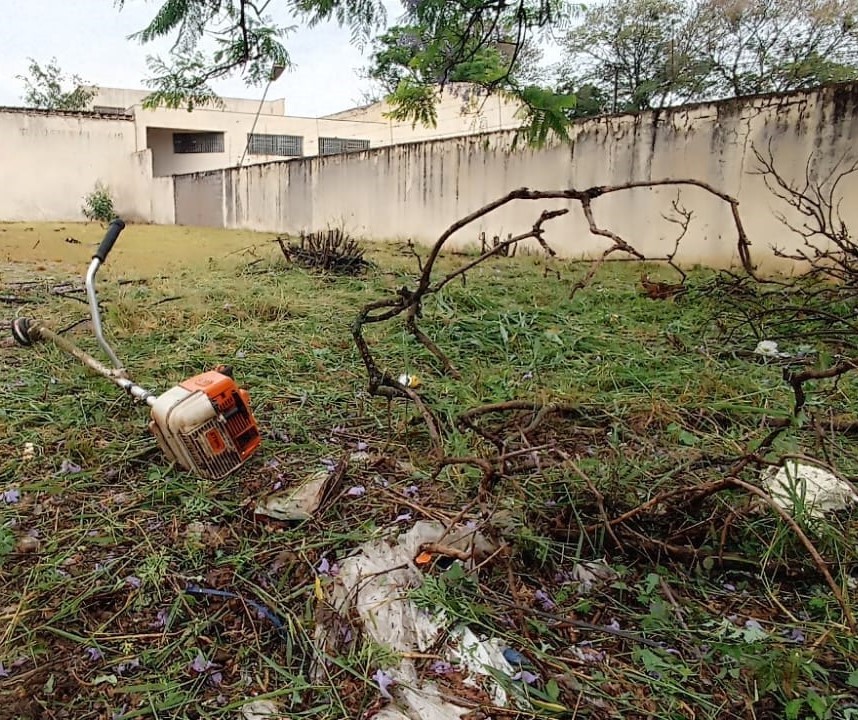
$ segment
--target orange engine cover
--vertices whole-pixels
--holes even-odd
[[[242,462],[252,455],[259,446],[261,441],[257,424],[249,405],[249,395],[246,391],[238,387],[233,378],[216,371],[209,371],[185,380],[180,386],[192,393],[201,392],[207,396],[216,410],[225,420],[225,429],[239,454]],[[223,448],[223,439],[216,433],[211,437],[206,437],[214,454],[218,454]]]

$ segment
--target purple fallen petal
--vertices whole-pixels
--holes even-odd
[[[511,680],[518,680],[530,685],[534,684],[539,678],[539,676],[526,670],[522,670],[513,675]]]
[[[201,652],[198,651],[197,655],[190,665],[190,669],[199,674],[202,674],[212,667],[212,663],[204,658]]]
[[[449,674],[453,672],[453,666],[448,661],[434,661],[431,666],[431,670],[434,674],[441,675],[445,675]]]
[[[209,674],[208,681],[211,686],[216,687],[221,686],[223,679],[222,673],[218,671]]]
[[[761,625],[758,620],[753,619],[749,619],[745,621],[745,628],[749,630],[764,632]]]
[[[540,589],[535,592],[534,597],[540,605],[543,610],[548,611],[555,609],[556,605],[549,595],[544,591]]]
[[[805,636],[801,629],[797,628],[793,628],[789,634],[789,639],[793,642],[800,644],[805,644]]]
[[[7,504],[14,504],[20,502],[20,492],[17,488],[13,488],[3,492],[2,497],[3,501]]]
[[[419,487],[416,485],[412,485],[404,489],[403,493],[406,497],[413,498],[417,497],[419,493]]]
[[[507,662],[514,666],[520,666],[527,662],[526,657],[519,651],[512,648],[505,648],[503,651],[503,656]]]
[[[4,678],[9,677],[9,673],[4,666],[2,662],[0,662],[0,678]]]
[[[320,460],[320,461],[323,466],[330,472],[335,471],[337,464],[334,460],[328,458],[324,458]]]
[[[125,578],[125,582],[130,586],[134,588],[140,588],[143,582],[137,577],[133,575],[130,575]]]
[[[378,669],[373,677],[379,688],[381,695],[387,699],[391,700],[393,699],[389,689],[395,682],[391,675],[383,670]]]
[[[330,564],[326,557],[323,557],[319,563],[316,568],[318,574],[323,575],[328,575],[330,572]]]
[[[118,664],[113,668],[117,675],[122,675],[132,670],[139,668],[140,664],[139,659],[134,658],[128,661]]]
[[[356,486],[350,488],[346,493],[347,496],[354,497],[359,497],[363,496],[366,492],[365,486],[360,485]]]
[[[62,474],[76,474],[81,472],[82,470],[81,466],[76,464],[72,462],[67,459],[64,459],[61,465],[60,472]]]
[[[103,659],[103,655],[97,648],[93,647],[85,647],[85,652],[88,656],[90,661],[95,662]]]
[[[269,459],[264,463],[264,467],[271,469],[275,469],[280,466],[280,462],[276,459]]]
[[[356,445],[356,450],[360,452],[362,452],[367,451],[369,446],[368,443],[362,441],[358,441]]]
[[[404,512],[397,516],[394,520],[394,522],[407,522],[412,520],[412,514],[409,512]]]
[[[272,489],[273,491],[277,491],[281,489],[283,485],[282,481],[278,481],[273,484]]]
[[[621,628],[619,623],[615,618],[611,620],[611,622],[605,627],[607,627],[613,630],[620,630]]]

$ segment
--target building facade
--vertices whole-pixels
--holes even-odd
[[[437,109],[437,125],[431,128],[392,120],[385,115],[391,108],[383,102],[318,118],[287,115],[284,99],[261,101],[223,97],[221,106],[196,108],[192,111],[164,108],[147,109],[142,106],[148,91],[101,87],[93,102],[93,112],[105,117],[124,118],[133,122],[136,136],[135,151],[151,151],[153,176],[159,177],[295,158],[339,154],[413,141],[433,139],[516,128],[522,122],[517,116],[518,106],[498,97],[469,99],[465,88],[453,86],[441,93]]]

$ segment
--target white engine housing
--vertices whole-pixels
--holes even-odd
[[[226,428],[226,421],[217,411],[208,395],[200,391],[192,391],[180,386],[176,386],[158,397],[151,406],[151,419],[149,426],[159,445],[168,458],[186,469],[206,478],[218,479],[227,475],[243,462]]]

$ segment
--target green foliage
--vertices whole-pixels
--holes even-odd
[[[13,531],[4,525],[0,525],[0,562],[6,556],[12,552],[15,546],[15,537]]]
[[[375,40],[372,66],[367,74],[387,92],[391,118],[426,125],[435,124],[438,89],[451,84],[467,83],[479,94],[502,90],[525,103],[533,93],[527,89],[540,83],[538,64],[540,39],[575,15],[581,7],[566,0],[524,0],[512,5],[502,0],[465,0],[456,4],[440,0],[408,0],[402,24],[390,28]],[[210,82],[240,71],[250,85],[265,83],[274,65],[289,66],[289,57],[282,41],[292,28],[281,27],[263,10],[245,0],[163,0],[151,22],[133,37],[145,45],[172,35],[177,39],[169,60],[149,57],[151,95],[144,101],[145,106],[192,107],[218,102]],[[297,19],[312,25],[331,20],[351,29],[353,41],[366,42],[387,20],[381,0],[281,0]],[[547,137],[557,131],[562,117],[552,110],[558,104],[541,100],[525,117],[528,123],[546,122],[546,127],[529,130],[534,138]],[[216,49],[206,53],[202,49],[212,38]]]
[[[695,7],[695,14],[692,18],[713,86],[711,91],[714,96],[736,96],[766,92],[781,92],[814,86],[824,82],[851,80],[858,77],[858,29],[855,25],[858,3],[854,0],[786,0],[776,3],[765,0],[702,0]]]
[[[597,88],[602,99],[612,98],[610,110],[635,111],[689,99],[696,95],[699,78],[693,35],[687,26],[688,5],[678,0],[612,0],[588,8],[581,25],[567,34],[565,46],[567,57],[563,73],[565,84],[586,82]]]
[[[172,108],[217,105],[219,99],[209,84],[213,80],[228,76],[240,70],[248,84],[260,85],[268,81],[275,67],[289,68],[290,60],[281,40],[294,28],[277,25],[272,18],[254,5],[243,0],[224,2],[209,2],[205,0],[165,0],[150,23],[132,37],[143,45],[176,34],[170,62],[151,56],[147,60],[152,76],[145,82],[153,91],[144,102],[145,107],[167,106]],[[213,47],[206,54],[198,49],[201,43]],[[124,5],[124,0],[119,0],[120,10]]]
[[[48,110],[81,111],[89,110],[93,99],[97,94],[97,88],[87,85],[78,75],[66,76],[57,64],[55,57],[44,66],[40,65],[35,59],[29,58],[28,76],[18,75],[17,79],[23,81],[25,88],[24,102],[30,107]]]
[[[564,140],[568,140],[568,118],[573,115],[577,104],[576,95],[558,93],[532,86],[522,89],[520,96],[524,104],[521,112],[525,122],[520,132],[515,139],[515,145],[522,137],[527,144],[538,147],[545,145],[552,137]]]
[[[780,4],[765,0],[611,0],[585,6],[568,0],[459,0],[403,0],[404,15],[389,28],[382,0],[278,0],[297,20],[313,25],[330,20],[350,29],[353,42],[373,41],[371,62],[365,75],[386,93],[390,119],[429,126],[436,124],[439,90],[453,85],[453,92],[464,92],[464,106],[491,93],[501,93],[523,105],[520,140],[539,146],[552,138],[566,139],[570,120],[611,111],[635,111],[693,101],[771,91],[783,91],[858,78],[858,0],[789,0]],[[168,59],[149,57],[151,94],[145,106],[192,107],[219,103],[210,82],[240,72],[251,86],[267,83],[274,67],[291,65],[283,40],[295,27],[281,26],[258,5],[242,0],[163,0],[150,23],[133,37],[144,44],[170,37],[177,39]],[[541,46],[564,32],[565,57],[557,77],[549,82],[540,68]]]
[[[635,111],[687,102],[767,92],[782,92],[858,77],[858,36],[849,19],[858,12],[856,0],[789,0],[780,4],[764,0],[698,0],[689,3],[678,0],[611,0],[588,7],[581,24],[566,34],[565,55],[559,87],[567,89],[588,84],[596,89],[602,111]]]
[[[108,188],[99,181],[93,190],[84,197],[84,204],[82,208],[83,215],[89,220],[105,223],[110,221],[115,217],[114,200]]]

